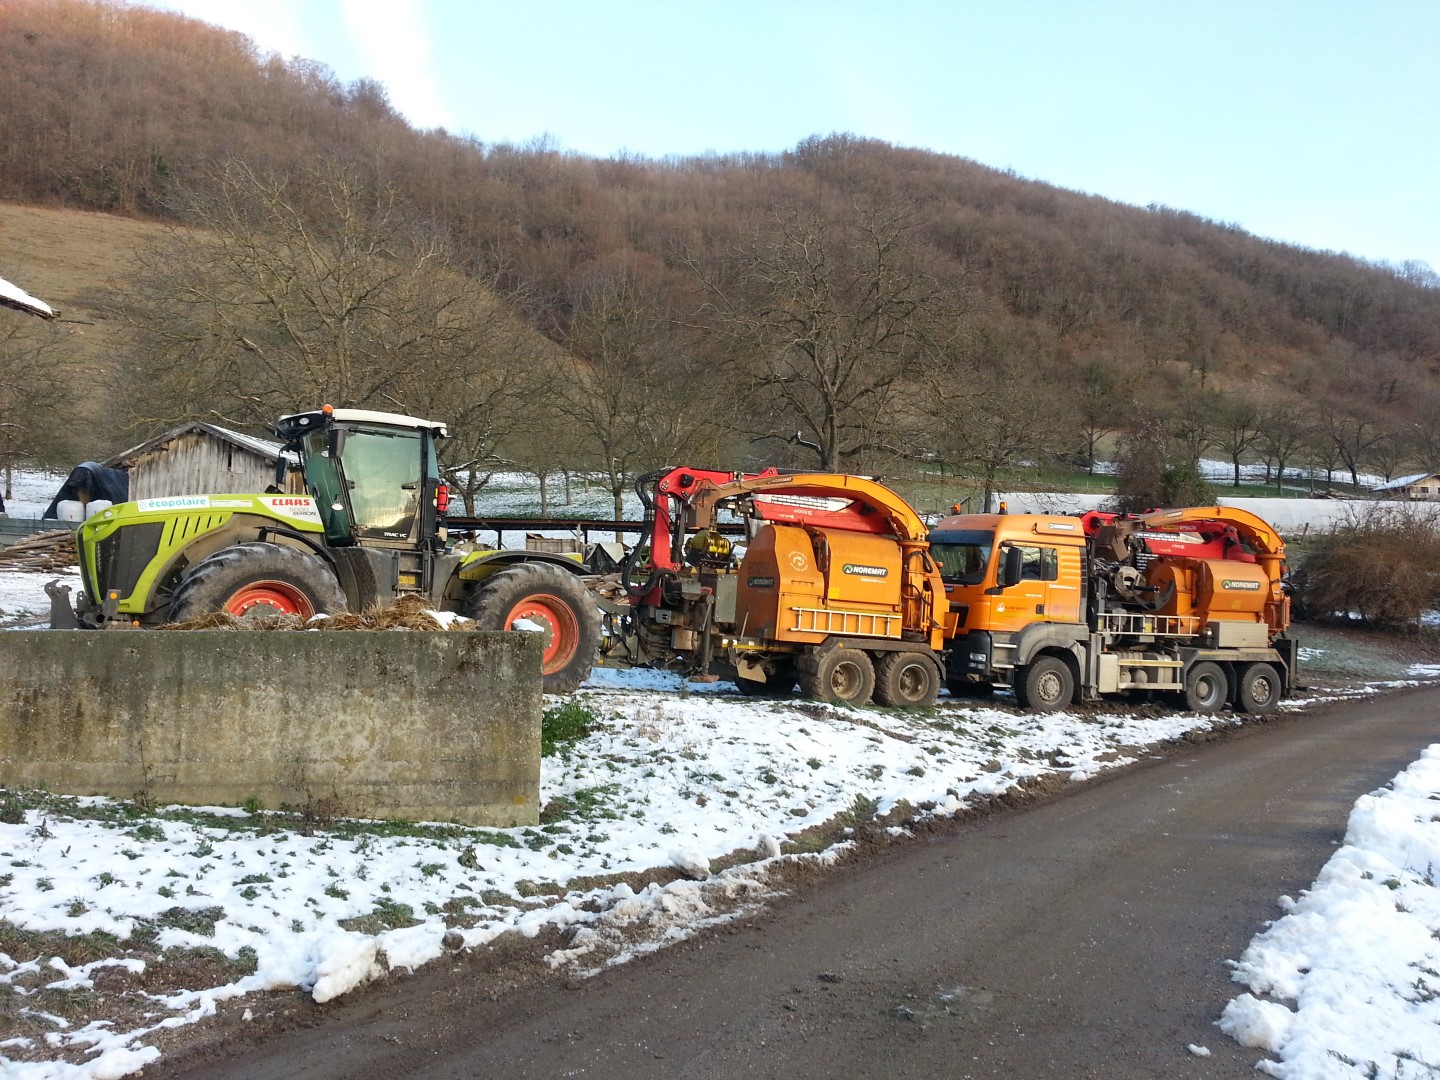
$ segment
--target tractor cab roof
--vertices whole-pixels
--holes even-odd
[[[343,408],[336,409],[327,406],[322,410],[281,416],[276,423],[276,434],[287,442],[308,430],[322,426],[327,420],[340,423],[364,423],[429,431],[436,438],[448,438],[447,424],[402,414],[359,409]]]

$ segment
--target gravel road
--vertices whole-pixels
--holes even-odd
[[[164,1060],[145,1074],[198,1080],[308,1078],[586,1077],[594,1080],[757,1077],[1253,1078],[1258,1052],[1234,1045],[1213,1024],[1237,988],[1226,964],[1277,911],[1276,897],[1306,889],[1340,840],[1353,800],[1393,777],[1439,736],[1440,690],[1425,689],[1278,719],[1204,745],[1184,747],[1049,801],[1000,813],[808,881],[761,916],[579,982],[551,976],[524,958],[462,957],[333,1006],[297,1009],[279,1023],[187,1060]]]

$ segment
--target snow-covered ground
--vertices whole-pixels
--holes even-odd
[[[296,820],[260,808],[153,808],[108,800],[0,790],[0,1075],[15,1079],[123,1077],[158,1059],[162,1035],[228,1008],[238,1013],[262,990],[298,987],[324,1002],[386,971],[413,969],[457,949],[483,949],[505,932],[534,937],[547,927],[565,930],[548,961],[581,977],[764,903],[787,861],[829,862],[845,854],[854,825],[881,818],[889,835],[904,837],[909,822],[954,815],[1039,776],[1084,779],[1189,731],[1238,722],[1231,717],[1054,714],[1043,717],[943,698],[935,710],[913,714],[744,698],[725,683],[692,686],[662,673],[599,671],[576,695],[546,701],[590,721],[590,732],[542,761],[542,825],[509,829]],[[1224,1030],[1274,1056],[1260,1067],[1286,1078],[1433,1075],[1440,964],[1432,931],[1440,922],[1432,880],[1440,846],[1432,805],[1440,799],[1439,744],[1389,789],[1360,800],[1346,842],[1314,887],[1239,960],[1235,975],[1251,988],[1225,1011]],[[12,612],[46,610],[42,574],[0,574],[0,623]],[[163,968],[209,949],[233,962],[196,967],[213,975],[209,984],[151,993],[145,984],[168,985]],[[1398,682],[1440,681],[1440,668],[1415,666]],[[125,954],[138,944],[165,957],[147,962]],[[71,953],[45,934],[86,944]],[[1352,689],[1375,693],[1396,680]],[[55,488],[35,493],[42,509]]]
[[[457,949],[483,948],[505,931],[534,937],[544,927],[565,928],[567,941],[548,960],[583,976],[762,903],[775,889],[771,872],[789,860],[831,861],[848,848],[847,831],[857,820],[886,819],[892,836],[904,836],[907,822],[956,814],[1042,774],[1084,779],[1190,730],[1238,722],[1230,716],[1061,714],[1041,717],[944,698],[934,711],[913,714],[825,707],[796,699],[762,702],[740,696],[726,683],[691,685],[664,673],[598,671],[577,695],[546,700],[550,709],[583,710],[594,730],[542,762],[542,825],[508,829],[300,822],[258,808],[145,808],[103,799],[0,792],[0,918],[22,934],[57,933],[103,943],[94,958],[69,964],[45,951],[0,951],[0,993],[16,993],[13,1030],[0,1033],[0,1071],[8,1078],[119,1077],[155,1061],[161,1032],[199,1021],[264,989],[299,987],[325,1002],[390,969],[411,969]],[[228,979],[149,997],[143,1020],[134,1009],[108,1016],[103,1002],[141,995],[139,960],[124,955],[127,942],[144,940],[175,955],[212,948],[236,961]],[[108,991],[83,1017],[61,1016],[47,1002],[97,988]],[[1440,669],[1414,668],[1408,681],[1440,677]],[[1427,853],[1401,877],[1428,875]],[[3,585],[0,604],[27,603]]]
[[[31,470],[16,470],[12,477],[11,494],[4,499],[7,516],[15,518],[39,518],[48,506],[66,479],[63,475]]]
[[[1301,898],[1280,897],[1286,914],[1255,939],[1235,967],[1234,978],[1249,988],[1226,1007],[1219,1026],[1242,1044],[1273,1054],[1256,1068],[1285,1080],[1328,1080],[1342,1077],[1395,1079],[1440,1076],[1440,838],[1440,745],[1435,745],[1384,789],[1357,799],[1344,842]]]

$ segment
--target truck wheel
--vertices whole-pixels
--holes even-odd
[[[1211,714],[1217,712],[1224,706],[1228,692],[1228,684],[1224,673],[1218,665],[1212,662],[1200,662],[1191,667],[1186,677],[1184,693],[1185,705],[1188,710],[1203,714]]]
[[[1281,681],[1275,667],[1266,663],[1255,663],[1244,666],[1240,676],[1237,691],[1238,704],[1243,712],[1258,715],[1267,715],[1277,711],[1282,690]]]
[[[911,652],[889,652],[881,655],[875,665],[876,675],[875,698],[880,704],[898,708],[924,708],[933,705],[937,699],[940,685],[940,673],[938,665],[927,655]]]
[[[528,562],[507,567],[491,575],[468,597],[464,612],[482,630],[538,629],[543,635],[542,672],[545,693],[572,693],[590,674],[601,643],[599,609],[577,577],[560,567],[541,562]]]
[[[831,649],[818,657],[813,666],[807,665],[802,669],[801,686],[806,697],[824,702],[863,705],[870,700],[875,684],[875,673],[869,656],[859,649]]]
[[[1069,667],[1065,662],[1054,656],[1041,656],[1022,670],[1015,686],[1016,699],[1021,708],[1039,712],[1052,712],[1063,708],[1071,703],[1074,692],[1074,679]]]
[[[250,614],[291,614],[307,620],[318,613],[338,612],[346,609],[346,598],[329,566],[315,554],[268,542],[249,542],[225,548],[192,565],[181,577],[172,596],[167,619],[172,623],[222,611],[240,618]]]

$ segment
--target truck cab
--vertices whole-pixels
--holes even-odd
[[[931,554],[940,567],[951,615],[949,636],[977,629],[1016,632],[1035,622],[1083,622],[1085,539],[1078,520],[1069,517],[989,515],[964,515],[943,519],[930,534]]]

